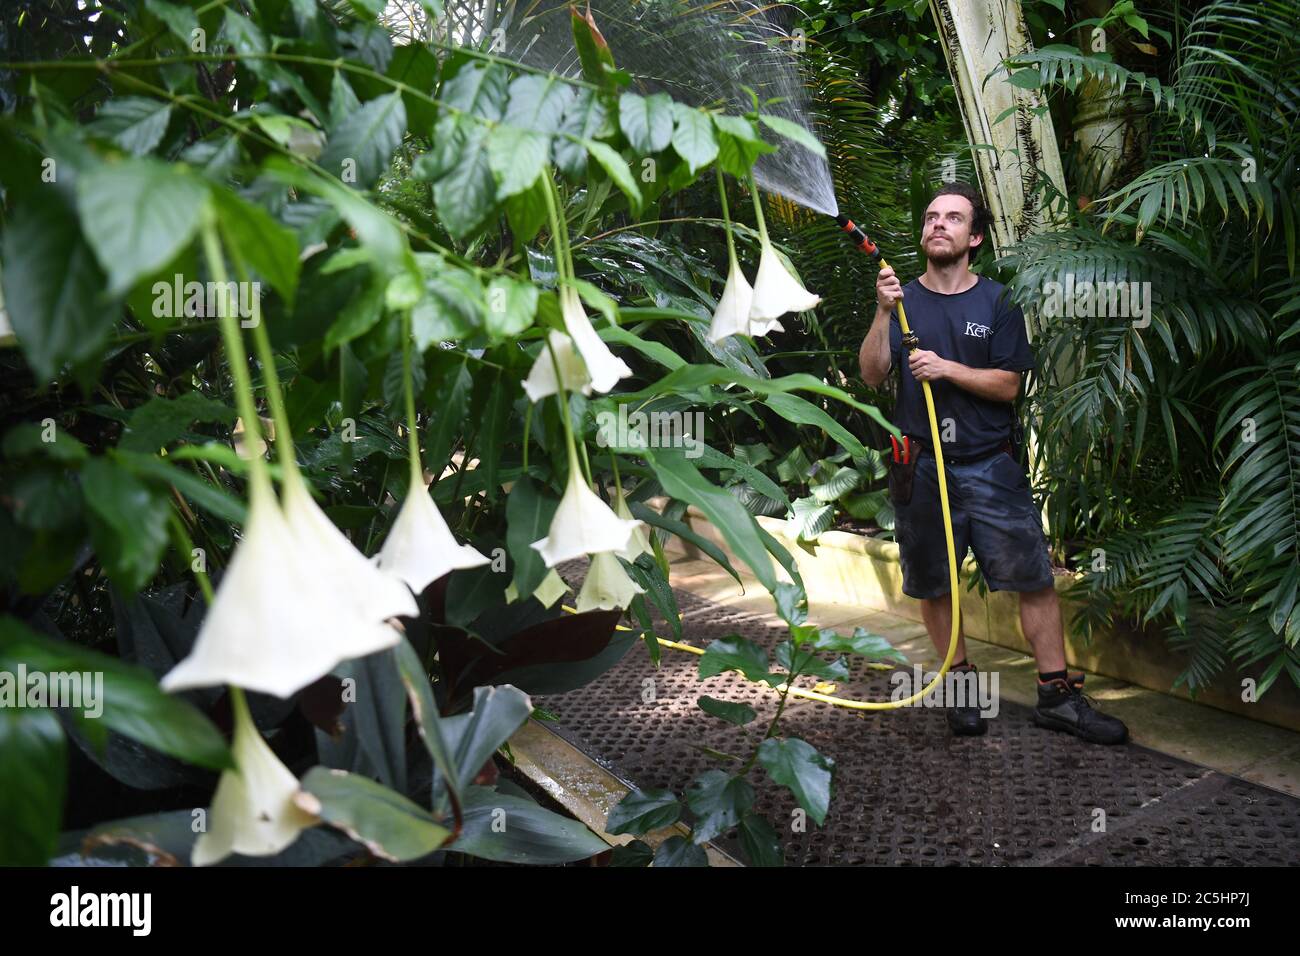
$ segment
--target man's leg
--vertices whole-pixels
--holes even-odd
[[[1037,590],[1020,593],[1020,618],[1024,634],[1031,646],[1040,674],[1067,670],[1064,651],[1062,622],[1059,599],[1053,585]]]
[[[951,596],[946,594],[936,598],[921,599],[922,616],[928,633],[935,647],[941,662],[946,656],[951,638],[952,618]],[[958,663],[966,660],[966,648],[964,640],[964,625],[959,623],[958,642],[953,662]]]
[[[1061,613],[1039,515],[1032,502],[1027,477],[1010,455],[992,455],[982,470],[981,480],[970,482],[971,544],[990,589],[1019,592],[1021,624],[1036,660],[1039,673],[1034,721],[1040,726],[1062,730],[1094,743],[1118,743],[1127,739],[1127,729],[1121,721],[1094,709],[1082,692],[1083,674],[1068,675],[1064,653]]]

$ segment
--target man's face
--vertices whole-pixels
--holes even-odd
[[[927,208],[923,221],[922,250],[932,264],[942,267],[965,261],[968,251],[983,242],[983,236],[976,236],[973,241],[970,232],[974,211],[970,201],[959,195],[943,195],[935,198]]]

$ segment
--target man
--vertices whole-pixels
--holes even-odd
[[[859,352],[861,375],[870,386],[880,386],[894,366],[900,368],[895,424],[909,438],[916,462],[909,501],[894,501],[905,594],[920,600],[926,628],[940,654],[947,654],[952,622],[947,550],[930,427],[921,382],[930,382],[939,424],[958,565],[971,547],[989,589],[1018,591],[1021,623],[1038,665],[1038,704],[1033,715],[1036,724],[1069,732],[1093,743],[1120,743],[1128,737],[1124,723],[1092,708],[1082,692],[1083,674],[1067,674],[1060,611],[1045,538],[1025,473],[1011,453],[1015,401],[1024,371],[1034,367],[1022,311],[1003,296],[1004,286],[970,271],[970,262],[984,244],[992,219],[977,190],[960,182],[940,188],[925,212],[921,242],[928,268],[904,288],[891,268],[878,273],[876,315]],[[977,735],[988,730],[977,706],[949,707],[948,722],[954,734]],[[919,346],[902,363],[902,332],[893,310],[902,299]],[[952,670],[972,673],[961,632]]]

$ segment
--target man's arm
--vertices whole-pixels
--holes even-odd
[[[859,357],[860,371],[865,383],[874,388],[882,384],[891,369],[890,328],[892,310],[903,297],[901,282],[891,268],[881,269],[877,276],[877,305],[873,322],[860,348]]]
[[[1019,392],[1022,372],[993,368],[972,368],[957,362],[944,359],[931,351],[917,349],[910,354],[909,362],[913,377],[919,381],[947,380],[973,394],[991,401],[1014,402]]]

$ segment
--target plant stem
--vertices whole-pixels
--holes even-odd
[[[412,369],[412,334],[410,309],[403,312],[402,321],[403,351],[403,370],[405,401],[406,421],[408,433],[408,450],[411,464],[412,488],[423,484],[423,475],[421,466]]]
[[[749,186],[761,239],[762,244],[769,244],[769,239],[764,216],[761,207],[761,197],[751,172],[748,178]]]
[[[725,182],[721,167],[715,167],[717,176],[721,205],[725,227],[725,233],[727,244],[729,260],[729,264],[733,267],[738,265],[726,193]]]
[[[251,498],[255,499],[260,495],[274,495],[268,467],[260,452],[254,451],[262,441],[260,422],[254,401],[247,354],[242,341],[236,316],[222,313],[219,318],[223,339],[234,384],[236,407],[244,426],[244,440],[249,453]],[[212,280],[225,286],[228,280],[214,217],[210,209],[205,207],[201,229],[202,244]]]

